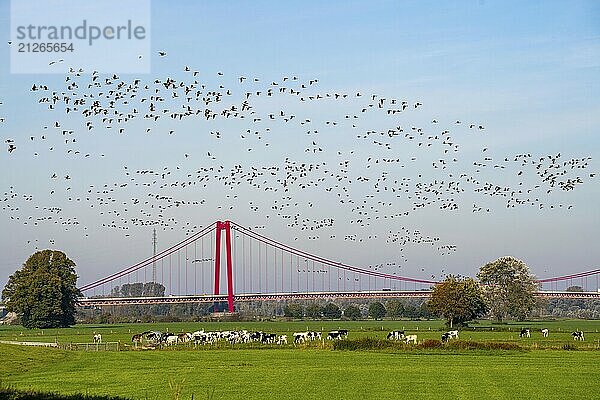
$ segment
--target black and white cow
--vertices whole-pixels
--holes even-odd
[[[520,338],[526,337],[528,338],[532,337],[530,335],[530,329],[528,328],[522,328],[519,335]]]
[[[277,344],[280,345],[288,344],[287,335],[282,335],[277,338]]]
[[[541,332],[543,336],[544,337],[548,337],[549,333],[549,330],[546,328],[542,329],[541,328]]]
[[[308,339],[308,332],[297,332],[293,333],[293,338],[294,344],[298,344],[306,342]]]
[[[446,332],[447,333],[449,338],[454,338],[458,339],[459,335],[459,331],[457,330],[454,330]]]
[[[441,334],[441,339],[442,343],[447,343],[450,338],[450,336],[448,332]]]
[[[404,340],[406,344],[412,343],[416,345],[417,343],[417,335],[409,335],[405,336]]]
[[[147,332],[146,337],[147,340],[152,343],[159,343],[162,341],[163,333],[159,331],[149,331],[151,332]]]
[[[577,340],[584,341],[584,332],[582,331],[575,331],[571,334],[574,340]]]
[[[327,339],[330,340],[340,340],[346,338],[347,338],[348,332],[348,331],[344,329],[339,329],[341,330],[330,331],[327,336]]]
[[[390,332],[389,332],[387,336],[387,339],[390,340],[400,340],[404,339],[405,335],[405,331],[403,330],[394,330]]]

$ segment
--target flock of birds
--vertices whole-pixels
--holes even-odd
[[[398,249],[396,261],[369,266],[374,270],[399,268],[409,261],[402,251],[408,246],[424,246],[443,256],[456,252],[457,246],[404,224],[406,219],[432,207],[442,212],[491,213],[498,206],[509,208],[571,209],[573,204],[552,202],[552,192],[569,192],[596,175],[585,171],[590,165],[591,157],[569,158],[560,154],[534,155],[530,152],[502,157],[488,145],[472,152],[472,142],[481,143],[489,130],[480,121],[443,120],[436,116],[425,118],[425,105],[419,101],[361,92],[322,90],[318,79],[287,75],[271,81],[249,75],[229,76],[222,72],[209,74],[185,65],[172,75],[153,78],[127,78],[71,68],[60,88],[36,80],[28,90],[50,117],[37,135],[4,137],[7,158],[23,152],[31,158],[58,151],[68,161],[38,172],[49,181],[50,190],[43,196],[19,192],[16,182],[0,195],[0,207],[6,217],[32,228],[52,223],[66,230],[78,229],[87,237],[91,228],[76,216],[91,213],[102,221],[102,227],[129,237],[135,229],[179,230],[189,236],[202,227],[192,216],[200,211],[214,220],[219,214],[243,223],[244,215],[255,214],[265,224],[252,227],[257,230],[274,225],[285,225],[295,233],[294,240],[342,240],[356,243],[380,240]],[[118,146],[123,136],[135,136],[140,144],[134,151],[144,152],[145,141],[153,135],[159,135],[161,143],[179,143],[178,147],[164,146],[164,158],[172,165],[159,165],[161,161],[135,160],[136,167],[123,159],[111,181],[91,182],[82,171],[86,168],[110,170],[117,156],[92,144],[99,139]],[[0,117],[0,133],[6,118]],[[81,166],[66,170],[68,164]],[[168,55],[160,51],[160,60]],[[190,137],[190,123],[195,135]],[[381,223],[386,229],[376,230]]]

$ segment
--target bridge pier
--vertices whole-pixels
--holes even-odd
[[[221,253],[221,231],[225,229],[226,259],[226,266],[228,299],[228,313],[234,313],[234,301],[233,288],[231,244],[231,232],[230,221],[216,221],[216,245],[215,262],[214,295],[220,295],[220,275]]]

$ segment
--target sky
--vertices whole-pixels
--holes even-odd
[[[447,273],[474,276],[481,265],[507,254],[521,259],[541,278],[595,269],[600,252],[596,245],[600,220],[598,172],[600,103],[600,5],[593,1],[476,1],[442,2],[414,1],[282,2],[150,1],[148,15],[149,49],[142,59],[130,49],[104,49],[85,61],[92,64],[79,76],[67,73],[11,73],[11,2],[2,0],[0,4],[0,200],[0,287],[36,249],[59,248],[76,262],[81,285],[112,273],[152,255],[152,229],[157,227],[159,251],[214,221],[228,219],[322,257],[405,276],[440,279]],[[224,93],[224,106],[250,100],[255,114],[242,118],[169,118],[167,113],[181,110],[183,99],[163,89],[164,101],[156,108],[169,110],[156,121],[139,117],[114,126],[76,112],[66,113],[64,103],[51,110],[40,100],[46,92],[32,91],[32,85],[48,85],[49,91],[64,92],[66,75],[80,83],[76,94],[105,92],[103,88],[87,88],[93,64],[114,60],[116,70],[98,76],[130,83],[137,79],[152,88],[156,79],[207,85],[201,96],[209,96],[210,88]],[[255,168],[279,168],[278,173],[257,178],[255,187],[242,178],[228,186],[236,166],[248,174]],[[283,187],[285,165],[319,166]],[[149,65],[149,72],[127,73],[116,61],[120,57]],[[118,112],[147,108],[140,91],[130,104],[117,103]],[[506,194],[519,192],[524,204],[508,207]],[[97,9],[99,3],[89,2],[90,12],[111,16],[112,10]],[[404,100],[408,105],[406,111],[391,114]],[[197,202],[173,207],[175,200]],[[394,136],[381,135],[399,127]],[[288,95],[290,87],[303,93]],[[270,87],[276,95],[265,96]]]

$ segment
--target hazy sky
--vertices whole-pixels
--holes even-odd
[[[438,279],[445,273],[473,275],[482,264],[507,254],[523,259],[540,278],[597,268],[600,218],[598,173],[600,109],[600,7],[599,2],[493,1],[429,2],[421,1],[279,2],[274,1],[234,2],[151,1],[151,74],[119,74],[118,80],[153,86],[155,79],[191,82],[196,79],[208,89],[232,92],[230,103],[240,104],[249,92],[255,114],[244,119],[169,118],[167,113],[156,122],[140,118],[109,128],[97,117],[90,132],[84,116],[38,102],[43,93],[31,91],[32,85],[48,84],[50,91],[66,91],[64,74],[10,74],[10,2],[0,0],[0,139],[0,188],[0,286],[38,247],[64,250],[76,263],[82,285],[152,255],[152,223],[158,230],[159,250],[182,239],[194,229],[227,218],[305,250],[358,266],[385,264],[380,270],[407,276]],[[285,165],[316,167],[283,187]],[[182,101],[165,91],[158,109],[181,110]],[[77,93],[97,93],[103,89],[86,89],[91,75],[83,75]],[[254,169],[265,171],[252,185],[245,179]],[[281,87],[300,89],[305,83],[301,96],[278,92]],[[510,192],[524,203],[506,207]],[[409,107],[398,114],[386,112],[400,107],[403,100]],[[140,103],[143,90],[134,101],[141,110],[150,102]],[[175,200],[197,202],[174,207]],[[9,154],[7,140],[18,148]],[[401,126],[393,137],[384,133]],[[332,219],[329,227],[317,222]],[[442,143],[450,135],[452,146]],[[237,169],[240,177],[230,185]],[[267,98],[268,87],[276,94]]]

